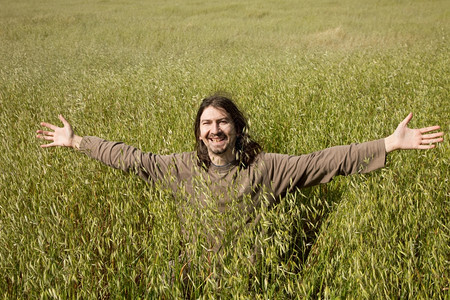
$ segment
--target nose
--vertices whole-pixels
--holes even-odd
[[[211,133],[216,134],[220,132],[221,132],[221,131],[219,123],[215,122],[214,122],[211,129]]]

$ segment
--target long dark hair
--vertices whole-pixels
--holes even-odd
[[[206,108],[211,106],[215,108],[219,108],[225,110],[231,118],[235,127],[237,137],[235,146],[236,156],[239,162],[240,166],[246,168],[252,163],[258,154],[262,151],[262,147],[255,141],[251,139],[248,133],[248,126],[246,118],[233,101],[228,97],[217,94],[203,99],[196,116],[194,127],[196,142],[196,148],[198,160],[198,165],[206,169],[208,169],[211,163],[207,148],[200,138],[200,121],[202,113]]]

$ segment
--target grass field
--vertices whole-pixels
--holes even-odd
[[[183,267],[177,260],[182,239],[176,215],[178,202],[165,190],[149,186],[137,178],[106,167],[70,149],[41,149],[35,135],[41,121],[59,124],[56,114],[61,113],[74,125],[76,133],[123,141],[147,151],[164,154],[194,149],[193,122],[200,99],[220,90],[231,94],[251,119],[251,134],[270,152],[301,154],[336,145],[387,137],[410,111],[414,112],[411,128],[439,124],[447,134],[450,130],[449,79],[449,7],[447,1],[282,0],[210,1],[199,0],[137,1],[0,0],[0,217],[0,295],[4,298],[181,298],[188,289],[192,298],[225,298],[283,299],[287,298],[450,299],[450,235],[449,138],[434,150],[396,152],[389,155],[387,167],[368,175],[336,178],[332,183],[302,190],[286,196],[273,210],[262,209],[263,220],[256,230],[244,231],[233,248],[225,250],[225,255],[206,261],[200,243],[189,246],[194,254],[189,288],[185,288],[177,275],[172,283],[168,278],[172,272],[179,274]],[[263,245],[262,261],[255,266],[245,259],[255,241]],[[187,217],[193,227],[218,217],[204,212]]]

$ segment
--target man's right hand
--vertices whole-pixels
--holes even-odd
[[[82,137],[75,135],[73,130],[71,126],[65,118],[61,115],[58,115],[59,119],[60,119],[64,126],[63,127],[59,127],[49,123],[43,122],[40,125],[48,128],[54,131],[37,130],[38,135],[35,137],[49,141],[53,141],[51,143],[40,145],[44,148],[49,147],[62,146],[67,147],[71,147],[75,149],[79,149],[79,147]]]

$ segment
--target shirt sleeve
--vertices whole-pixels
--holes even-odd
[[[294,156],[269,153],[265,154],[264,163],[266,166],[274,195],[278,196],[295,187],[301,188],[329,182],[336,176],[341,175],[348,175],[358,173],[367,173],[385,166],[386,155],[384,139],[380,139],[374,141],[344,146],[337,146],[329,148],[306,155]]]
[[[82,139],[80,146],[80,151],[88,156],[101,162],[111,167],[122,170],[129,173],[133,173],[139,176],[146,181],[150,182],[163,181],[177,181],[187,168],[186,164],[189,162],[188,153],[167,155],[160,155],[144,152],[132,146],[127,145],[121,142],[112,142],[97,137],[87,136]]]

